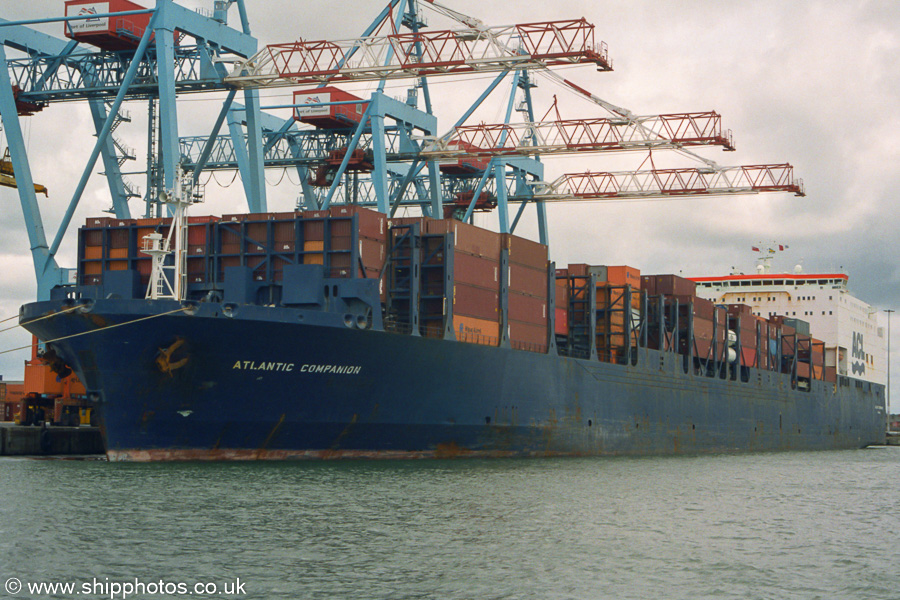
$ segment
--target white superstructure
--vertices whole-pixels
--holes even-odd
[[[878,325],[877,310],[848,293],[848,275],[840,273],[804,274],[798,266],[793,273],[769,273],[770,261],[763,259],[757,274],[735,274],[718,277],[697,277],[691,279],[697,283],[697,296],[722,304],[745,304],[750,306],[756,315],[766,318],[778,315],[809,322],[811,336],[826,343],[826,366],[836,367],[839,374],[882,384],[886,383],[886,337],[884,329]]]

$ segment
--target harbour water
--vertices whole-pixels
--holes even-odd
[[[650,458],[202,464],[114,464],[96,461],[5,459],[0,462],[0,583],[0,596],[28,598],[83,598],[424,599],[840,599],[893,600],[900,597],[900,447],[851,451]],[[37,583],[74,583],[78,592],[36,593]],[[21,592],[10,593],[10,578],[22,583]],[[145,585],[129,594],[125,583]]]

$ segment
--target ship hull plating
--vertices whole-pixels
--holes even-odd
[[[685,374],[683,356],[639,348],[636,364],[629,366],[317,323],[314,314],[296,310],[249,306],[230,311],[218,304],[199,304],[187,311],[159,316],[181,306],[171,301],[98,300],[87,310],[80,309],[27,323],[66,308],[58,302],[33,303],[22,307],[22,323],[45,341],[74,335],[50,345],[74,368],[98,402],[110,460],[222,460],[312,458],[406,458],[472,456],[643,455],[747,451],[857,448],[884,442],[884,387],[844,378],[837,384],[813,380],[810,391],[791,389],[789,376],[750,369],[748,382]]]

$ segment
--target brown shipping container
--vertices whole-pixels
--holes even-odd
[[[836,382],[836,367],[824,367],[824,379],[829,382],[834,383]]]
[[[512,346],[535,351],[545,350],[547,343],[547,331],[546,324],[542,325],[509,320],[509,333],[510,341]]]
[[[238,214],[233,214],[223,215],[221,219],[222,222],[241,222],[253,219],[260,215],[253,213],[240,213]]]
[[[454,315],[454,327],[457,340],[469,343],[497,346],[499,342],[500,335],[499,322],[492,320],[481,319],[460,315]]]
[[[440,220],[427,220],[426,225],[427,233],[433,234],[454,233],[454,245],[456,250],[499,261],[500,257],[500,234],[452,219],[442,219]]]
[[[545,269],[548,261],[548,247],[537,242],[510,234],[501,234],[501,243],[509,252],[509,262],[521,265],[525,265],[537,268]]]
[[[679,301],[680,306],[686,306],[692,301],[695,318],[699,317],[700,318],[712,321],[714,314],[714,303],[708,300],[702,298],[687,296],[675,296],[674,298]]]
[[[654,296],[658,294],[656,287],[656,276],[641,276],[641,286],[643,290],[647,292],[649,296]]]
[[[129,254],[128,248],[111,248],[109,252],[109,258],[114,259],[123,259],[128,258],[128,252]]]
[[[497,320],[499,315],[499,293],[495,291],[465,284],[455,284],[454,291],[453,313],[456,314],[491,320]]]
[[[99,230],[86,230],[82,232],[85,246],[102,246],[103,242],[103,231]]]
[[[386,253],[384,241],[371,239],[362,236],[359,240],[359,255],[365,268],[375,268],[379,269],[384,265]]]
[[[353,215],[357,215],[359,235],[375,239],[385,240],[387,233],[387,220],[386,215],[377,211],[359,206],[349,205],[343,205],[330,207],[329,214],[333,217],[349,217]],[[336,219],[335,224],[341,221]]]
[[[268,235],[268,221],[248,221],[245,225],[244,233],[249,239],[262,244],[267,243]]]
[[[111,228],[107,230],[107,241],[109,248],[123,249],[128,247],[129,237],[129,229],[123,228]]]
[[[545,298],[547,294],[548,283],[547,276],[548,273],[546,268],[537,269],[522,265],[510,263],[509,270],[509,290],[534,296]]]
[[[186,262],[187,262],[187,274],[195,274],[204,273],[206,269],[207,261],[206,257],[196,258],[191,258],[189,257]]]
[[[239,227],[231,223],[227,223],[222,226],[218,227],[219,238],[220,242],[223,246],[227,244],[228,245],[240,244],[242,238]]]
[[[567,270],[569,276],[583,277],[588,275],[588,264],[569,264]]]
[[[546,323],[547,319],[546,301],[543,299],[510,291],[508,298],[508,311],[509,319],[525,323]]]
[[[312,218],[307,216],[308,214],[312,213],[314,214],[323,211],[308,211],[310,212],[304,213],[303,232],[304,241],[320,241],[324,240],[324,220],[306,220]],[[327,210],[325,214],[327,215]]]
[[[407,225],[418,224],[419,226],[420,233],[425,233],[427,229],[425,224],[428,218],[424,217],[402,217],[398,218],[393,218],[387,221],[387,223],[390,228]],[[401,233],[407,231],[405,228]]]
[[[295,242],[295,221],[280,221],[273,223],[273,240],[276,242]]]
[[[454,252],[453,269],[454,282],[473,285],[494,290],[499,290],[499,262],[486,258],[482,258],[462,252]]]
[[[727,304],[727,313],[732,316],[738,317],[742,317],[742,326],[746,326],[745,323],[751,322],[753,316],[752,309],[750,306],[743,304]]]
[[[673,274],[665,274],[661,275],[654,275],[646,276],[642,279],[652,278],[652,284],[655,290],[653,293],[656,295],[662,294],[668,296],[694,296],[696,293],[696,283],[692,281]]]

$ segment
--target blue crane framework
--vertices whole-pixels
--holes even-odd
[[[265,168],[296,169],[303,190],[297,208],[324,209],[335,203],[357,203],[393,216],[400,207],[417,206],[427,216],[443,217],[448,206],[460,220],[471,220],[475,210],[496,210],[500,232],[513,233],[528,205],[536,209],[540,242],[548,243],[546,202],[564,200],[751,193],[780,190],[804,195],[788,164],[724,167],[694,154],[689,147],[714,145],[733,150],[730,133],[722,131],[719,115],[710,112],[642,117],[610,104],[547,69],[559,65],[592,64],[600,71],[612,70],[604,45],[593,43],[593,26],[582,19],[492,28],[430,0],[391,0],[359,38],[342,42],[306,41],[260,47],[251,33],[244,0],[216,1],[212,13],[188,10],[171,0],[158,0],[154,9],[118,12],[91,18],[150,15],[149,23],[131,51],[107,51],[42,33],[29,26],[85,19],[78,16],[11,22],[0,19],[0,111],[38,282],[38,299],[48,299],[51,288],[71,282],[73,273],[58,266],[56,254],[98,159],[102,160],[116,218],[131,218],[129,199],[139,196],[123,176],[122,163],[132,152],[114,137],[124,101],[149,100],[150,121],[147,171],[160,173],[157,184],[149,175],[144,215],[162,210],[156,193],[182,184],[197,185],[203,172],[239,170],[250,213],[267,211]],[[52,102],[88,101],[97,139],[53,240],[47,242],[20,122]],[[294,117],[285,120],[262,110],[259,89],[282,86],[306,87],[365,81],[378,82],[357,125],[345,129],[301,128]],[[540,155],[652,150],[671,149],[701,160],[701,167],[670,169],[649,168],[635,171],[572,173],[547,181]],[[439,135],[428,83],[429,76],[495,72],[496,76],[450,131]],[[535,118],[532,94],[536,75],[545,76],[609,111],[612,117],[574,120]],[[177,97],[213,91],[226,95],[208,136],[180,137]],[[466,125],[467,120],[506,78],[513,78],[503,124]],[[419,10],[434,9],[462,25],[454,30],[429,31]],[[396,78],[414,80],[405,103],[384,94],[385,83]],[[312,182],[314,172],[331,160],[328,185]],[[462,158],[478,159],[462,172],[439,168]],[[371,160],[369,169],[354,169],[351,162],[359,149]],[[241,28],[229,27],[228,15],[236,7]],[[514,110],[523,113],[524,123],[512,123]],[[294,103],[265,109],[304,108]],[[7,48],[26,56],[8,59]]]

